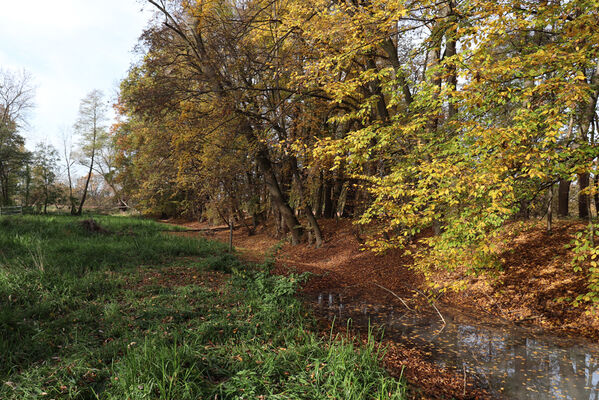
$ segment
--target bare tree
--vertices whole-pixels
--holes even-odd
[[[72,168],[75,162],[73,151],[73,135],[71,130],[66,127],[62,129],[63,154],[68,182],[69,192],[69,196],[70,212],[73,216],[77,213],[77,208],[76,199],[73,193],[73,189]]]
[[[0,68],[0,122],[3,126],[13,125],[16,130],[21,127],[26,121],[27,111],[33,107],[33,101],[35,94],[35,88],[32,83],[32,77],[27,71],[14,72]]]
[[[102,177],[105,183],[111,190],[120,207],[128,207],[126,202],[122,195],[122,191],[120,186],[117,182],[117,149],[115,143],[115,137],[104,130],[96,137],[96,159],[94,165],[94,171]]]
[[[0,187],[1,203],[9,204],[17,185],[18,175],[24,165],[28,161],[29,155],[24,146],[25,140],[19,133],[20,128],[26,124],[27,111],[33,107],[34,89],[30,75],[25,71],[18,73],[7,70],[0,69]]]
[[[94,169],[94,164],[98,143],[98,138],[105,133],[104,123],[106,119],[106,104],[104,101],[104,96],[102,92],[98,90],[93,90],[81,101],[78,120],[75,124],[75,131],[81,136],[80,147],[81,155],[80,153],[79,161],[83,166],[88,167],[88,173],[78,209],[75,215],[81,215],[86,198],[89,185]]]

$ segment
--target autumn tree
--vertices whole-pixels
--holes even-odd
[[[294,127],[289,124],[291,110],[307,96],[290,87],[288,74],[280,73],[283,68],[301,68],[301,62],[291,56],[290,33],[280,35],[278,15],[285,12],[286,3],[261,1],[249,2],[243,4],[232,2],[209,2],[203,5],[172,1],[150,1],[164,17],[164,24],[150,28],[143,37],[148,54],[143,65],[136,70],[141,76],[135,80],[138,96],[127,98],[126,108],[130,112],[142,114],[149,106],[154,108],[153,116],[159,115],[161,110],[182,112],[187,123],[208,125],[200,121],[220,121],[244,142],[266,186],[274,212],[280,217],[296,244],[301,240],[303,231],[290,202],[295,172],[299,165],[288,140]],[[310,207],[301,206],[313,231],[318,232]],[[288,173],[282,174],[277,165],[279,156]],[[289,143],[282,146],[270,146],[275,143]]]
[[[132,205],[146,213],[164,217],[183,214],[188,215],[182,207],[177,207],[176,203],[186,197],[186,193],[182,192],[177,186],[177,161],[174,156],[173,131],[167,128],[168,117],[155,121],[133,113],[128,113],[125,120],[121,120],[115,128],[116,141],[118,151],[116,159],[119,173],[116,178],[123,194],[129,198]],[[138,92],[131,79],[123,81],[120,104],[128,102],[128,97]]]
[[[327,2],[296,2],[286,23],[301,30],[310,55],[297,84],[323,89],[332,100],[330,124],[343,123],[348,127],[342,135],[337,131],[318,143],[314,150],[319,159],[335,159],[334,168],[345,168],[368,191],[367,208],[361,218],[361,223],[379,222],[382,227],[381,235],[372,237],[370,243],[376,250],[405,244],[413,235],[433,227],[438,236],[428,240],[433,254],[444,254],[446,258],[424,257],[432,265],[457,265],[461,255],[479,254],[482,260],[488,255],[488,239],[507,219],[528,215],[532,203],[557,182],[578,175],[581,184],[595,156],[582,127],[571,127],[581,109],[595,108],[591,70],[596,64],[596,55],[591,48],[598,38],[588,30],[594,11],[586,2],[560,3],[485,2],[389,2],[385,1],[345,2],[329,7]]]

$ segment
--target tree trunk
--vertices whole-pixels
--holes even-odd
[[[353,218],[357,216],[356,209],[357,195],[359,190],[353,185],[351,181],[349,181],[347,186],[346,191],[344,210],[344,214],[349,217]]]
[[[91,156],[89,172],[87,177],[86,182],[80,203],[76,215],[82,215],[82,211],[86,198],[88,189],[92,174],[94,162],[96,145],[97,130],[96,121],[96,116],[94,111],[93,131],[92,154]]]
[[[394,68],[396,76],[399,86],[401,86],[406,104],[409,107],[413,101],[412,94],[400,62],[399,60],[397,48],[393,42],[389,37],[382,44],[382,48],[386,53],[393,68]]]
[[[570,190],[571,182],[563,179],[559,181],[558,194],[558,216],[564,218],[569,216],[569,202]]]
[[[442,35],[440,31],[440,26],[439,22],[436,22],[431,32],[431,39],[435,38],[429,51],[429,56],[430,58],[429,67],[435,67],[441,63],[441,47]],[[437,71],[429,77],[430,83],[435,87],[432,96],[435,102],[438,99],[441,91],[443,81],[442,76],[439,71]],[[432,134],[436,134],[439,128],[440,122],[440,118],[437,113],[437,116],[430,116],[427,125],[427,130]],[[438,218],[434,218],[432,221],[433,234],[438,237],[442,232],[442,226],[441,222]],[[427,161],[430,161],[430,156],[427,156]]]
[[[578,182],[580,193],[579,191],[578,201],[579,219],[589,219],[589,195],[581,192],[589,186],[589,181],[590,173],[583,173],[578,175]]]
[[[595,68],[591,74],[590,79],[590,85],[593,91],[586,104],[583,104],[583,111],[580,124],[580,141],[588,145],[588,135],[591,129],[595,115],[596,108],[599,94],[599,62],[597,62]],[[590,201],[588,194],[579,194],[578,202],[579,210],[579,218],[583,219],[587,219],[590,217],[589,212]],[[578,175],[579,187],[581,192],[589,186],[589,180],[590,176],[589,172],[585,172]]]
[[[282,236],[285,236],[289,231],[288,227],[286,224],[285,220],[281,214],[279,220],[280,231]]]
[[[1,175],[0,176],[0,183],[2,198],[2,203],[1,205],[5,206],[9,205],[9,184],[9,180],[8,176],[5,175],[7,174],[3,174]],[[1,159],[0,161],[0,167],[2,164]]]
[[[433,221],[432,225],[433,227],[433,232],[435,236],[439,236],[443,233],[443,229],[440,220],[435,218]]]
[[[67,137],[63,135],[63,143],[64,157],[66,164],[67,179],[69,188],[69,192],[70,214],[75,215],[77,211],[76,199],[74,198],[71,171],[72,162],[71,161],[71,153],[69,150],[67,142]]]
[[[301,180],[297,166],[297,161],[295,157],[292,158],[293,175],[297,188],[300,198],[301,207],[305,213],[313,232],[317,248],[321,247],[323,242],[322,237],[322,233],[318,223],[307,200],[304,195],[303,185]]]
[[[549,189],[549,195],[547,211],[547,232],[551,232],[552,228],[553,210],[553,184]]]
[[[333,218],[332,190],[332,186],[329,180],[325,179],[324,183],[323,198],[323,216],[326,218]]]
[[[380,80],[376,79],[371,82],[370,88],[372,92],[378,99],[376,105],[377,113],[382,122],[388,122],[390,118],[385,98],[382,90]],[[378,69],[375,61],[374,56],[368,56],[366,61],[368,68],[378,72]]]
[[[31,175],[30,166],[28,165],[27,164],[25,174],[26,172],[25,185],[25,204],[24,204],[27,208],[29,205],[30,195]]]
[[[280,222],[281,220],[280,211],[273,204],[272,207],[272,211],[271,209],[272,214],[272,218],[275,223],[276,235],[276,237],[280,239],[281,238],[283,234],[281,230],[281,226]]]
[[[229,248],[228,246],[229,252],[231,252],[233,251],[233,231],[234,221],[233,216],[230,216],[229,219],[228,223],[229,227]]]
[[[530,218],[530,203],[528,200],[524,199],[520,199],[519,202],[520,208],[519,206],[519,211],[516,217],[527,220]]]
[[[323,209],[322,205],[323,189],[324,181],[323,174],[324,176],[322,169],[319,173],[318,187],[317,190],[315,197],[315,203],[314,214],[319,217],[322,215],[322,209]]]
[[[457,43],[455,38],[456,32],[456,27],[451,27],[446,35],[446,41],[447,41],[444,59],[447,58],[454,57],[457,53]],[[447,85],[451,90],[455,91],[457,86],[457,69],[455,64],[452,59],[448,64]],[[448,106],[448,119],[453,119],[457,113],[457,109],[454,102],[450,100]]]
[[[264,176],[267,187],[274,206],[279,210],[281,217],[284,221],[286,226],[292,235],[292,243],[295,245],[300,243],[303,235],[303,230],[290,206],[286,203],[268,154],[268,150],[263,143],[258,140],[249,126],[245,126],[244,133],[249,143],[257,147],[256,158],[257,162]]]
[[[255,233],[255,227],[253,224],[251,225],[246,222],[246,219],[239,207],[235,206],[234,209],[235,214],[236,214],[238,219],[243,226],[245,226],[248,232],[248,236],[253,236]]]
[[[337,213],[339,209],[339,204],[341,196],[343,191],[344,179],[343,180],[344,174],[344,164],[342,161],[338,168],[334,184],[332,191],[332,209],[333,217],[337,217]]]

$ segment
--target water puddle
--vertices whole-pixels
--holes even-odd
[[[409,312],[404,308],[396,308],[362,303],[352,304],[336,294],[327,293],[318,295],[316,302],[316,312],[330,319],[335,318],[337,324],[346,324],[350,318],[354,327],[383,327],[385,338],[411,346],[415,346],[429,353],[432,361],[441,366],[453,369],[459,373],[475,376],[481,385],[498,398],[517,399],[552,399],[599,400],[599,346],[582,340],[547,335],[505,323],[488,323],[471,316],[466,316],[455,310],[441,309],[446,322],[445,327],[437,315],[425,315]]]

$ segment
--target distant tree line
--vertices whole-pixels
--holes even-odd
[[[35,89],[32,83],[32,77],[26,72],[19,73],[8,70],[0,69],[0,206],[19,205],[29,207],[38,212],[47,213],[50,205],[61,209],[65,207],[72,214],[81,214],[87,196],[92,197],[96,205],[120,204],[115,202],[119,192],[114,182],[114,159],[116,152],[113,139],[106,128],[106,105],[101,92],[93,91],[82,101],[78,119],[74,126],[74,132],[80,137],[76,147],[73,143],[73,132],[67,129],[63,133],[63,159],[56,147],[46,143],[38,143],[32,152],[25,147],[25,139],[22,133],[27,126],[27,117],[34,104]],[[83,177],[77,178],[74,169],[76,163],[87,169]]]

